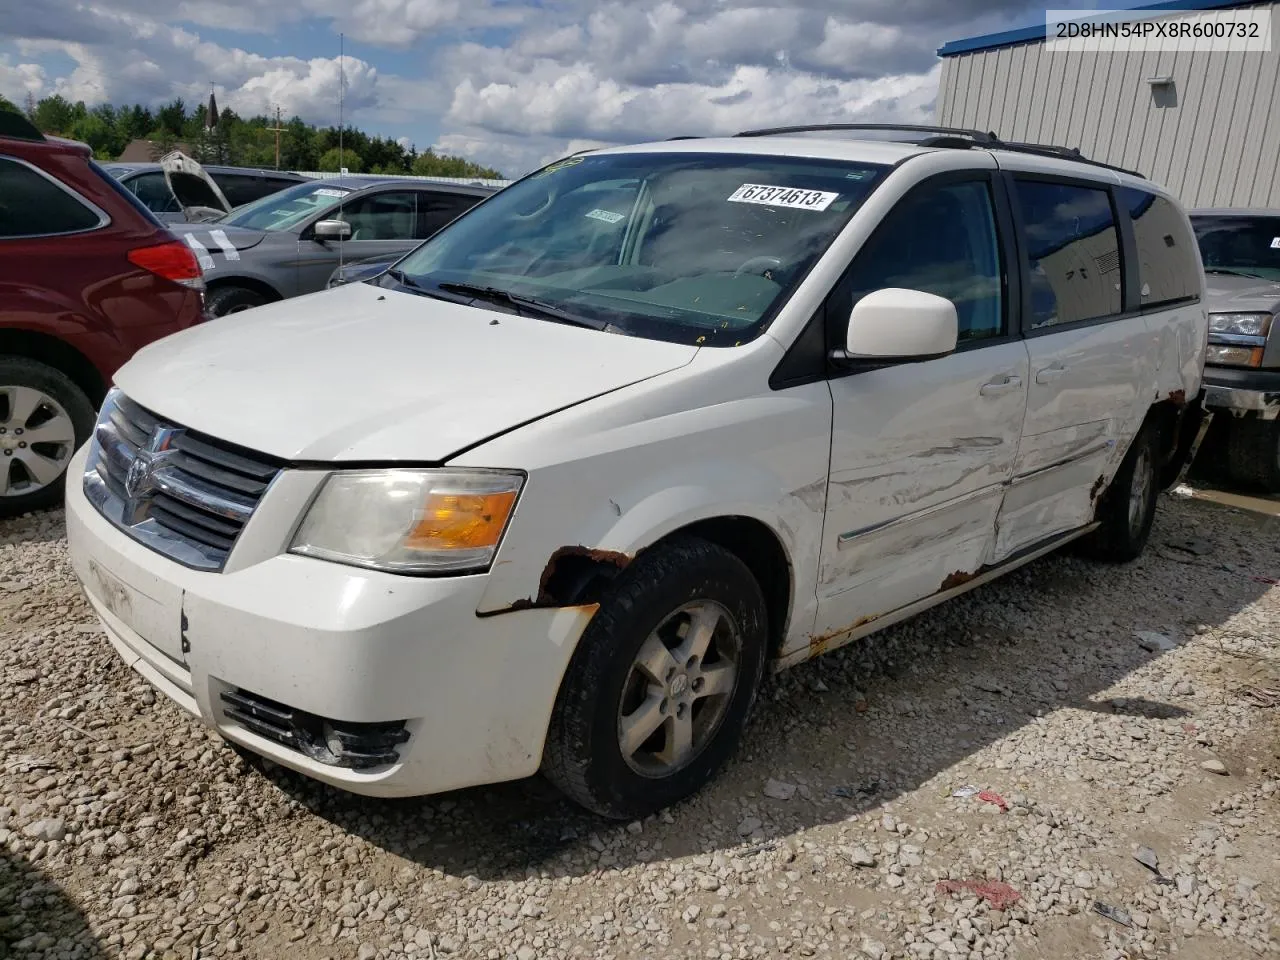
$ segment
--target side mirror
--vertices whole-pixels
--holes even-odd
[[[320,241],[331,240],[349,240],[352,234],[351,225],[345,221],[333,219],[319,220],[313,227],[313,238]]]
[[[921,291],[898,288],[885,288],[871,293],[860,299],[852,310],[849,322],[844,361],[879,363],[920,361],[942,357],[954,352],[958,338],[958,320],[955,305],[948,299]]]

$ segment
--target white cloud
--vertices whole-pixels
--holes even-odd
[[[336,56],[293,56],[331,50],[337,43],[307,41],[307,50],[281,50],[280,38],[344,31],[360,55],[346,57],[346,119],[373,133],[409,133],[402,139],[469,156],[516,174],[586,145],[689,134],[728,134],[745,128],[794,123],[931,120],[938,72],[935,48],[949,38],[1033,21],[1039,12],[1021,0],[294,0],[279,4],[248,0],[38,0],[18,0],[6,12],[5,33],[14,40],[21,62],[0,59],[0,91],[12,99],[58,91],[75,100],[156,103],[180,95],[190,103],[202,101],[214,81],[220,103],[248,115],[280,109],[326,126],[337,121],[338,67]],[[418,76],[398,75],[377,69],[379,48],[414,50]],[[205,26],[244,34],[237,45],[208,42]],[[64,55],[73,68],[53,70]]]

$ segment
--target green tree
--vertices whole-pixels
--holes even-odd
[[[114,126],[107,123],[96,110],[73,122],[67,133],[71,138],[86,143],[93,149],[95,156],[109,157],[118,155],[122,146],[118,144],[118,139]]]
[[[412,165],[412,172],[419,176],[466,177],[502,179],[502,175],[497,170],[480,165],[461,157],[448,155],[440,155],[429,149],[417,156]]]
[[[318,159],[318,170],[322,172],[338,172],[344,167],[351,173],[363,172],[364,168],[363,161],[360,155],[349,148],[344,148],[341,152],[335,147],[325,151]]]
[[[0,110],[7,111],[20,114],[22,112],[18,106],[6,98],[2,95],[0,95]]]
[[[159,109],[156,114],[156,123],[159,128],[171,134],[175,139],[182,136],[187,119],[185,102],[179,97]]]
[[[34,123],[42,132],[59,134],[68,132],[75,118],[75,110],[72,104],[59,94],[41,99],[36,105]]]

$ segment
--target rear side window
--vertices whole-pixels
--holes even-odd
[[[33,237],[83,232],[97,227],[103,222],[100,214],[90,208],[76,196],[32,168],[9,158],[0,157],[0,238]]]
[[[1138,258],[1140,299],[1142,307],[1155,307],[1199,298],[1199,255],[1194,237],[1186,227],[1181,212],[1169,200],[1136,188],[1120,188],[1118,192],[1120,203],[1132,221]]]
[[[229,174],[219,173],[210,175],[232,207],[243,205],[293,185],[293,181],[241,174]]]
[[[1031,308],[1028,327],[1034,329],[1098,319],[1122,312],[1122,279],[1119,236],[1107,190],[1067,184],[1015,179],[1014,193],[1021,210],[1022,236],[1029,277]]]
[[[481,197],[453,194],[433,194],[421,193],[418,198],[417,215],[418,221],[414,239],[426,239],[480,201]]]

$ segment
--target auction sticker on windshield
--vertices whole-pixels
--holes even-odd
[[[727,201],[759,204],[772,206],[821,211],[825,211],[839,195],[838,193],[758,184],[744,183],[729,197]]]
[[[331,188],[320,188],[314,191],[315,195],[320,196],[340,198],[348,195],[351,191],[340,190]]]
[[[602,221],[606,223],[613,224],[617,223],[624,219],[626,215],[601,209],[594,209],[584,215],[587,217]]]

